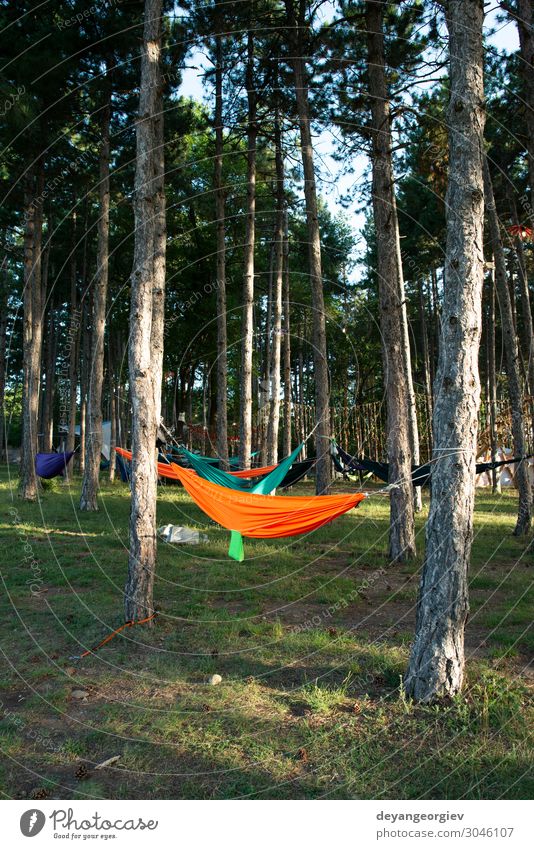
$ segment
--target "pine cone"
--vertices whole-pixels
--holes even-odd
[[[81,763],[77,768],[75,772],[75,776],[76,780],[81,781],[85,780],[89,777],[90,771],[85,763]]]
[[[49,790],[45,788],[41,787],[37,787],[30,791],[29,798],[33,800],[44,800],[49,798]]]

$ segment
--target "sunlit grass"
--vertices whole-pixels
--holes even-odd
[[[414,562],[397,568],[387,563],[388,500],[382,496],[368,499],[358,509],[313,534],[289,540],[245,540],[246,561],[239,564],[227,558],[228,533],[207,519],[178,486],[160,488],[157,524],[191,524],[209,536],[200,546],[159,546],[155,598],[160,614],[156,627],[125,630],[93,656],[73,659],[123,623],[123,591],[127,565],[129,494],[127,486],[102,480],[100,512],[92,514],[78,512],[79,480],[46,488],[36,504],[21,503],[3,468],[0,472],[0,543],[2,550],[1,646],[4,653],[0,719],[0,743],[4,756],[0,778],[4,794],[25,798],[38,786],[58,798],[237,798],[459,798],[527,797],[532,791],[530,735],[532,719],[531,691],[523,671],[534,650],[532,631],[531,555],[525,541],[512,537],[517,502],[513,492],[477,494],[474,544],[470,571],[471,613],[467,631],[468,676],[465,692],[448,704],[426,708],[406,702],[400,687],[413,629],[427,505],[417,519],[419,555]],[[115,770],[91,773],[91,765],[118,753],[122,756]],[[79,783],[74,775],[81,761],[89,764],[89,779]],[[85,701],[71,697],[75,687],[88,690]],[[214,672],[223,676],[219,687],[207,684]],[[312,493],[312,484],[303,484],[297,491]]]

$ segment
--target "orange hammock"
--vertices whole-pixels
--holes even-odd
[[[237,471],[231,471],[228,473],[235,477],[242,478],[251,478],[260,476],[268,474],[276,468],[276,465],[271,465],[269,466],[253,468],[245,470]]]
[[[331,521],[354,507],[367,496],[362,493],[328,496],[275,496],[245,493],[227,489],[200,478],[195,472],[172,464],[176,474],[188,493],[198,506],[213,520],[229,530],[236,531],[247,537],[267,539],[294,536],[314,530]]]
[[[238,561],[244,560],[242,536],[265,539],[295,536],[317,529],[358,505],[367,496],[362,493],[334,496],[273,496],[237,491],[223,487],[205,480],[192,471],[174,464],[158,463],[158,474],[181,482],[188,493],[195,502],[211,519],[231,531],[229,556]],[[131,452],[117,448],[117,453],[130,460]]]

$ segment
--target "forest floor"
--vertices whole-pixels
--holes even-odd
[[[101,510],[93,515],[77,511],[80,482],[49,484],[36,504],[21,503],[5,466],[0,468],[0,525],[1,567],[0,789],[7,798],[377,798],[532,798],[534,783],[532,749],[533,692],[532,551],[512,535],[516,499],[512,491],[497,497],[480,490],[476,498],[475,537],[470,575],[471,612],[467,629],[467,683],[462,695],[439,706],[412,705],[399,686],[413,635],[420,557],[410,565],[392,566],[387,563],[388,501],[383,495],[367,500],[358,509],[308,537],[269,541],[245,540],[246,560],[239,564],[227,558],[228,533],[207,520],[179,487],[162,487],[158,503],[158,524],[194,524],[210,537],[199,547],[160,544],[155,594],[160,615],[154,627],[139,626],[121,633],[97,652],[80,660],[73,659],[121,624],[127,559],[129,489],[102,477]],[[419,551],[428,502],[417,520]],[[94,770],[95,765],[119,754],[121,758],[108,768]],[[214,672],[223,676],[218,687],[206,683]],[[310,484],[301,484],[291,494],[312,492]],[[351,486],[337,483],[334,492]]]

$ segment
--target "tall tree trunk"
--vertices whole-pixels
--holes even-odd
[[[217,407],[216,430],[216,451],[223,469],[228,468],[227,377],[226,258],[225,233],[225,191],[223,183],[223,156],[224,148],[223,125],[223,36],[217,32],[216,39],[215,72],[216,95],[215,102],[215,174],[216,230],[217,258],[216,262],[217,282],[216,302],[217,308]]]
[[[425,392],[425,405],[427,420],[427,433],[428,445],[430,446],[432,439],[432,430],[431,426],[432,412],[432,390],[429,348],[428,331],[426,317],[426,307],[425,298],[424,281],[421,277],[419,280],[419,311],[421,332],[423,367],[423,380]]]
[[[496,367],[495,336],[495,286],[494,263],[491,264],[489,281],[486,344],[488,352],[488,401],[490,425],[490,435],[491,457],[492,462],[497,461],[497,390]],[[492,471],[492,491],[495,495],[501,491],[499,470],[495,468]]]
[[[274,132],[275,138],[276,193],[276,224],[274,240],[273,307],[273,335],[270,361],[270,409],[268,433],[268,454],[267,465],[276,464],[278,460],[278,448],[280,409],[281,371],[282,313],[283,280],[284,272],[284,168],[281,133],[279,113],[276,112]]]
[[[253,312],[254,298],[255,211],[256,205],[256,143],[257,139],[256,106],[257,97],[255,89],[254,72],[254,36],[252,30],[248,32],[247,50],[246,83],[248,105],[247,150],[247,204],[244,255],[242,346],[240,386],[240,432],[239,455],[241,468],[249,468],[252,449],[252,377],[254,326]]]
[[[284,216],[284,289],[283,294],[284,306],[283,335],[283,361],[284,383],[284,410],[283,433],[283,457],[287,456],[291,453],[292,439],[292,412],[291,373],[290,298],[289,244],[288,239],[288,217],[286,208]]]
[[[111,336],[108,343],[107,372],[109,396],[110,418],[110,454],[109,477],[110,482],[114,482],[116,469],[116,454],[115,449],[117,445],[117,409],[116,411],[117,402],[115,388],[115,368],[114,347]]]
[[[434,445],[431,505],[426,530],[426,548],[418,599],[415,637],[404,685],[408,695],[426,703],[443,696],[452,696],[461,689],[464,675],[464,627],[468,612],[467,573],[472,543],[478,408],[480,397],[478,358],[481,328],[481,307],[483,280],[483,217],[484,209],[483,154],[484,112],[482,29],[484,12],[482,0],[449,0],[447,14],[450,60],[450,99],[447,120],[449,139],[449,176],[445,208],[447,231],[441,334],[433,422]]]
[[[270,255],[268,281],[268,287],[263,350],[260,345],[260,358],[263,357],[262,372],[262,378],[259,385],[258,398],[258,408],[259,428],[261,440],[261,465],[267,465],[269,453],[268,447],[270,406],[270,391],[271,357],[272,352],[271,337],[273,302],[273,282],[276,226],[270,248]]]
[[[98,502],[97,498],[102,446],[102,392],[104,373],[104,342],[109,263],[109,218],[110,196],[110,129],[111,107],[111,86],[108,75],[106,82],[106,100],[101,115],[101,136],[99,156],[99,206],[97,260],[97,268],[92,292],[91,357],[88,365],[89,379],[86,420],[85,447],[85,465],[82,483],[80,509],[86,511],[98,511]],[[106,74],[110,74],[109,65]]]
[[[42,408],[42,423],[41,428],[43,435],[43,452],[50,453],[53,447],[53,416],[54,410],[55,388],[56,361],[57,355],[57,334],[55,310],[52,301],[48,309],[47,330],[45,344],[45,389]]]
[[[528,394],[534,398],[534,331],[529,286],[522,240],[518,235],[516,239],[516,250],[521,306],[523,336],[524,340],[524,349],[527,357],[526,370],[528,378]],[[513,187],[509,185],[508,195],[512,214],[512,221],[514,225],[519,225],[518,217]]]
[[[512,431],[515,455],[522,457],[526,456],[526,445],[523,416],[523,395],[520,372],[518,343],[513,319],[512,306],[504,251],[499,230],[499,221],[494,198],[492,183],[487,160],[484,161],[484,179],[486,210],[490,238],[495,264],[495,280],[501,319],[508,388],[512,419]],[[532,511],[532,495],[527,462],[517,463],[515,478],[519,493],[519,501],[518,516],[514,532],[516,536],[528,533],[531,525]]]
[[[317,454],[316,477],[316,494],[327,494],[332,478],[332,467],[330,451],[330,395],[322,269],[321,245],[315,172],[307,75],[304,58],[304,36],[307,29],[304,4],[300,4],[300,11],[298,17],[292,0],[285,0],[288,22],[292,36],[292,65],[300,133],[301,153],[304,177],[304,187],[309,254],[309,268],[313,316],[313,350],[316,424],[315,439]]]
[[[74,212],[72,220],[72,234],[70,264],[70,311],[68,337],[69,349],[69,405],[67,426],[68,430],[66,447],[67,451],[74,451],[75,445],[75,438],[77,403],[78,373],[78,352],[79,330],[80,324],[78,315],[77,294],[77,279],[76,244],[76,215]]]
[[[8,314],[8,295],[9,283],[7,267],[7,261],[2,262],[3,279],[0,283],[0,461],[5,460],[7,447],[6,438],[5,403],[6,367],[7,332]]]
[[[153,614],[153,588],[157,555],[156,516],[157,474],[155,445],[161,405],[161,374],[162,366],[165,248],[163,236],[165,228],[165,211],[163,193],[163,134],[161,104],[161,76],[160,65],[162,0],[145,0],[143,48],[141,62],[141,75],[135,184],[135,244],[131,288],[129,369],[132,404],[132,489],[128,575],[125,588],[125,616],[127,621],[143,619]]]
[[[87,427],[87,411],[89,390],[90,376],[91,327],[90,322],[90,317],[92,314],[92,293],[85,289],[82,311],[82,352],[80,391],[80,436],[79,469],[81,475],[84,475],[86,464],[85,459]],[[84,284],[86,279],[84,275]]]
[[[418,451],[417,424],[414,408],[415,402],[411,377],[410,355],[399,241],[392,160],[391,118],[385,71],[383,23],[383,3],[372,0],[366,6],[369,90],[371,98],[372,126],[373,206],[377,245],[380,315],[387,411],[387,441],[390,483],[396,484],[390,495],[390,523],[389,556],[392,561],[403,562],[415,556],[414,498],[411,477],[413,446]]]
[[[37,440],[39,405],[39,390],[41,370],[42,328],[42,296],[41,263],[43,214],[42,205],[42,195],[44,187],[44,176],[42,164],[38,164],[37,178],[31,171],[27,174],[25,190],[24,287],[23,366],[22,433],[22,446],[20,472],[20,494],[23,499],[31,501],[36,500],[38,491],[38,484],[35,468],[35,455],[37,451]]]
[[[520,70],[525,83],[525,111],[530,190],[531,194],[529,214],[531,222],[534,218],[534,81],[534,41],[532,0],[516,0],[514,4],[507,2],[501,2],[501,6],[516,20],[519,36],[521,61]]]

